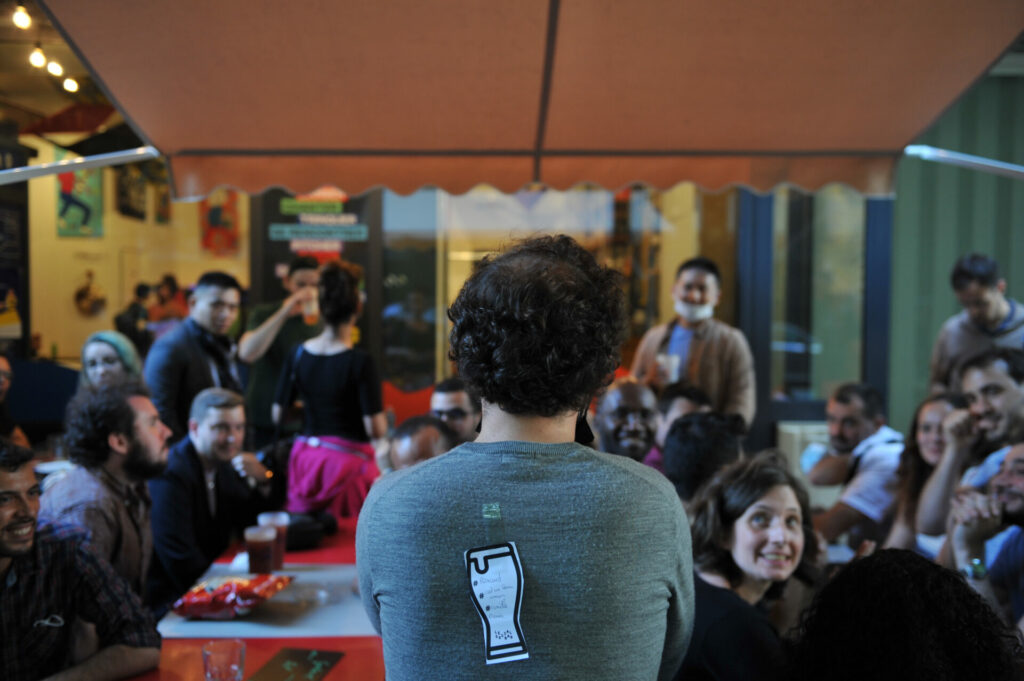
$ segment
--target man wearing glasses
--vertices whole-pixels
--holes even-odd
[[[464,381],[460,378],[454,377],[443,380],[437,384],[431,397],[430,406],[430,413],[447,424],[457,435],[456,445],[475,440],[481,419],[481,406],[478,398],[471,396]]]

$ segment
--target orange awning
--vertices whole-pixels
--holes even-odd
[[[461,0],[365,2],[316,0],[257,4],[238,0],[121,3],[116,0],[45,0],[51,16],[140,137],[168,156],[176,196],[196,196],[224,183],[253,193],[275,185],[301,192],[329,183],[355,194],[378,184],[405,193],[430,184],[458,194],[482,182],[512,192],[535,180],[560,189],[590,181],[612,189],[637,180],[661,187],[691,180],[711,189],[738,182],[764,191],[784,181],[810,188],[840,180],[871,194],[890,192],[894,161],[906,146],[991,65],[1024,28],[1024,3],[1019,0],[904,0],[888,3],[804,0],[760,4],[736,0],[522,0],[512,3]]]

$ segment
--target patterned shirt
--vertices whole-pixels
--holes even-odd
[[[95,624],[100,649],[119,644],[135,647],[160,647],[160,640],[153,621],[126,583],[116,575],[111,567],[85,546],[85,537],[81,530],[67,526],[40,524],[37,528],[32,549],[27,554],[14,557],[0,588],[0,674],[5,681],[20,681],[47,677],[68,667],[72,624],[76,617]]]

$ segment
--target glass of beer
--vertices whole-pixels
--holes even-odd
[[[249,572],[256,574],[267,574],[272,572],[274,568],[274,557],[277,528],[268,526],[253,526],[245,529],[244,537],[249,560]]]
[[[313,288],[313,294],[309,301],[303,302],[303,320],[306,325],[315,325],[319,320],[318,292],[316,288]]]
[[[279,570],[283,569],[285,552],[287,543],[287,536],[290,517],[287,512],[266,512],[257,515],[258,525],[261,527],[273,527],[276,531],[276,535],[273,560],[274,570]]]

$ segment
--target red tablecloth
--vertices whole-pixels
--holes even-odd
[[[314,549],[303,551],[290,551],[285,554],[285,563],[302,564],[355,564],[355,540],[356,518],[339,520],[339,526],[336,534],[324,537],[320,546]],[[244,550],[244,545],[237,545],[228,550],[215,563],[230,563],[238,552]]]
[[[346,653],[338,664],[324,677],[323,681],[373,681],[385,678],[380,637],[328,637],[306,638],[245,639],[247,645],[245,671],[245,679],[249,678],[283,648],[298,648],[340,651]],[[201,650],[206,639],[164,639],[158,668],[138,677],[136,681],[204,681]],[[306,551],[293,551],[286,554],[286,563],[301,564],[355,564],[354,544],[356,523],[354,518],[340,521],[337,533],[324,539],[318,548]],[[217,562],[228,562],[244,547],[239,546],[225,553]]]
[[[336,651],[342,651],[345,655],[332,670],[324,677],[322,681],[377,681],[385,678],[381,642],[378,637],[336,637],[332,638],[247,639],[246,643],[245,680],[254,674],[282,648],[297,648]],[[163,641],[159,668],[137,677],[137,681],[204,681],[201,647],[207,641],[200,639],[168,639]]]

